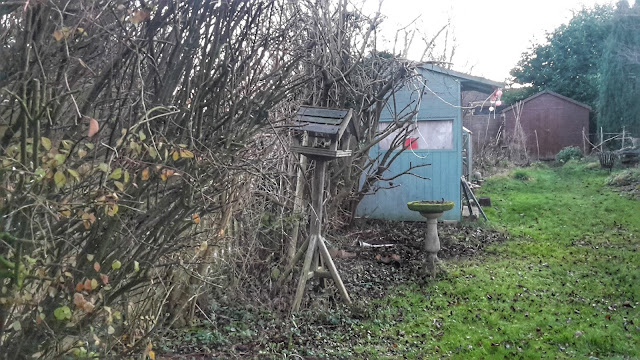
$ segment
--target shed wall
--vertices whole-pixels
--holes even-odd
[[[538,146],[540,159],[553,159],[562,148],[569,146],[574,146],[583,149],[583,130],[588,133],[589,127],[589,110],[579,105],[550,94],[543,94],[524,103],[520,120],[523,131],[526,137],[526,146],[529,157],[538,158]],[[513,136],[515,125],[515,113],[507,108],[504,114],[506,131],[508,136]]]
[[[448,120],[453,122],[453,145],[451,149],[429,150],[423,149],[405,150],[383,175],[389,178],[404,171],[413,165],[431,164],[411,171],[420,177],[405,175],[391,181],[379,182],[381,189],[374,194],[366,196],[358,206],[357,215],[361,217],[410,221],[425,221],[419,214],[408,209],[406,205],[409,201],[422,200],[447,200],[455,202],[455,207],[444,214],[442,219],[451,220],[460,220],[460,178],[462,174],[461,146],[462,124],[460,107],[460,83],[453,77],[425,70],[421,72],[429,89],[424,91],[416,121],[437,121]],[[420,84],[404,88],[396,94],[396,109],[401,109],[413,102],[418,101]],[[381,116],[382,121],[392,121],[391,105]],[[371,157],[376,157],[383,151],[378,145],[371,150]],[[418,135],[428,137],[429,133]]]

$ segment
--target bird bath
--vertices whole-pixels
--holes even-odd
[[[445,211],[451,210],[454,206],[454,202],[446,201],[415,201],[407,203],[407,205],[410,210],[419,212],[423,217],[427,218],[427,231],[423,249],[427,253],[426,266],[432,277],[435,277],[436,269],[437,254],[440,249],[440,244],[437,227],[437,219],[441,217]]]

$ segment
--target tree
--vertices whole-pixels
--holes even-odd
[[[521,91],[513,98],[505,92],[505,101],[518,101],[542,90],[551,90],[594,107],[598,100],[599,64],[603,53],[604,45],[611,28],[612,7],[607,5],[600,5],[590,9],[584,8],[576,13],[568,23],[547,34],[545,43],[536,45],[529,51],[523,54],[521,59],[511,73],[515,82],[525,85],[530,85],[527,91]]]
[[[620,132],[623,127],[635,134],[640,134],[640,82],[640,64],[635,58],[634,54],[639,54],[640,44],[640,3],[636,2],[630,9],[628,1],[620,1],[615,12],[612,30],[607,42],[601,66],[602,78],[599,90],[598,115],[598,126],[602,127],[604,131],[613,132]]]

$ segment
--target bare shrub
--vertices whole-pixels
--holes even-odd
[[[187,290],[217,281],[208,273],[211,251],[200,242],[201,221],[206,218],[212,225],[211,243],[225,241],[225,231],[258,160],[246,150],[257,132],[268,124],[269,111],[301,83],[294,72],[300,53],[289,45],[296,34],[283,2],[207,1],[153,2],[53,1],[2,6],[1,71],[0,123],[4,129],[1,140],[0,205],[2,241],[0,245],[0,353],[22,358],[52,358],[72,350],[87,355],[120,352],[122,356],[139,350],[154,351],[147,335],[179,317],[180,309],[198,294]],[[178,300],[174,309],[165,308],[166,299],[173,296]],[[181,270],[189,276],[186,280],[174,278]]]

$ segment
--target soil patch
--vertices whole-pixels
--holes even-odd
[[[307,358],[314,358],[314,350],[319,356],[324,349],[338,346],[342,349],[352,341],[354,346],[359,340],[350,333],[351,325],[355,322],[375,316],[376,306],[375,300],[383,297],[398,286],[410,282],[426,282],[421,270],[423,262],[422,242],[426,234],[426,222],[412,222],[363,221],[352,229],[336,231],[326,235],[329,247],[333,249],[336,266],[354,304],[345,307],[331,280],[323,288],[318,280],[309,281],[300,313],[292,320],[288,311],[299,273],[294,271],[294,277],[278,292],[271,292],[271,304],[249,305],[241,308],[236,305],[246,301],[227,301],[216,304],[202,320],[201,325],[185,331],[179,331],[164,339],[163,359],[214,358],[278,358],[284,354],[299,354]],[[477,257],[487,245],[506,240],[506,235],[494,230],[456,224],[439,224],[439,235],[441,243],[439,258],[445,262],[451,259]],[[344,335],[339,343],[333,343],[335,338],[324,336],[328,332]]]

